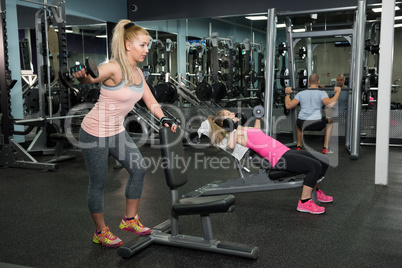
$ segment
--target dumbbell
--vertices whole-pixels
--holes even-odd
[[[73,79],[72,72],[85,68],[87,75],[89,75],[94,78],[98,78],[99,74],[97,65],[93,59],[89,57],[87,57],[85,61],[85,65],[78,64],[68,70],[65,66],[59,72],[59,77],[61,82],[64,86],[68,88],[72,88],[73,86]]]
[[[263,106],[259,105],[257,107],[256,105],[253,109],[253,116],[258,119],[262,118],[264,116],[265,112],[265,110]]]
[[[238,113],[234,116],[237,117],[239,119],[240,125],[245,126],[247,122],[247,118],[245,114],[243,113]]]
[[[234,122],[231,118],[227,118],[225,119],[224,119],[222,123],[222,127],[228,132],[232,132],[233,130],[237,129],[239,122]]]

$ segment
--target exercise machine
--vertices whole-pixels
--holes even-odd
[[[130,257],[137,252],[153,243],[171,246],[180,247],[242,257],[248,258],[257,259],[259,254],[259,248],[255,246],[251,246],[237,243],[220,241],[214,238],[210,216],[213,213],[219,213],[232,212],[234,209],[235,197],[231,195],[207,196],[179,198],[179,190],[188,180],[187,176],[179,167],[175,167],[173,163],[178,159],[184,159],[185,157],[182,143],[180,142],[184,133],[179,127],[175,133],[168,128],[162,127],[159,132],[162,156],[164,160],[164,169],[167,186],[170,188],[172,204],[171,209],[171,219],[153,228],[150,235],[136,238],[130,243],[125,244],[119,247],[117,251],[119,255],[126,258]],[[203,233],[203,237],[199,237],[182,234],[180,232],[179,218],[188,215],[200,215],[200,217]]]

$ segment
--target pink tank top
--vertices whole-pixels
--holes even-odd
[[[125,118],[129,112],[133,109],[134,105],[142,98],[144,89],[144,83],[141,74],[141,83],[138,85],[134,85],[129,87],[124,84],[124,79],[118,85],[111,87],[101,84],[100,95],[98,100],[95,105],[91,110],[84,118],[81,124],[82,129],[91,135],[98,137],[107,137],[115,135],[125,130],[124,123]]]
[[[272,167],[274,167],[282,156],[285,153],[290,150],[287,146],[267,135],[260,129],[254,128],[246,129],[247,134],[247,147],[253,150],[260,155],[269,161]]]

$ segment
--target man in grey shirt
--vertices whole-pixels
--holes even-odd
[[[292,109],[300,103],[301,107],[297,121],[297,150],[301,150],[303,142],[303,131],[305,130],[320,131],[325,129],[324,136],[324,144],[322,154],[333,153],[328,147],[329,142],[332,132],[333,120],[332,118],[323,116],[322,111],[323,104],[327,107],[332,108],[337,102],[340,95],[341,89],[340,87],[335,87],[334,90],[335,95],[330,99],[325,91],[319,89],[320,80],[318,74],[312,74],[309,78],[309,88],[297,93],[294,99],[290,100],[290,93],[294,92],[290,86],[285,89],[285,104],[287,109]]]

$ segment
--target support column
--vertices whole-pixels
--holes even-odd
[[[351,142],[350,159],[354,160],[358,159],[359,155],[360,146],[361,124],[361,119],[360,121],[362,104],[361,96],[362,88],[363,68],[364,50],[365,38],[366,10],[366,0],[358,0],[358,7],[356,19],[357,23],[355,24],[356,28],[355,35],[356,33],[356,49],[354,54],[355,58],[354,74],[353,87],[353,116],[351,130]]]
[[[390,109],[393,59],[394,43],[394,28],[395,6],[395,0],[390,0],[388,1],[383,1],[382,7],[381,24],[380,46],[379,61],[379,81],[378,90],[377,113],[376,145],[375,166],[375,184],[388,185],[388,170],[389,148]]]
[[[12,116],[17,119],[21,119],[24,117],[23,110],[23,105],[22,88],[21,77],[20,56],[19,45],[10,45],[8,48],[8,54],[13,56],[9,63],[9,69],[13,75],[13,79],[17,81],[11,92],[10,91],[11,98]],[[18,27],[18,23],[17,6],[16,1],[6,1],[7,23],[7,38],[9,44],[19,44]],[[16,142],[24,142],[26,138],[22,135],[14,135],[13,138]],[[14,130],[19,131],[23,131],[25,127],[21,126],[14,125]]]
[[[292,30],[292,24],[291,19],[287,17],[285,21],[286,25],[286,29],[287,47],[288,48],[287,53],[287,57],[288,65],[287,67],[289,71],[290,85],[293,89],[297,87],[296,85],[295,72],[295,62],[294,57],[295,59],[294,47],[296,42],[294,42]],[[290,147],[297,145],[297,129],[296,125],[297,121],[297,109],[293,109],[289,112],[291,113],[292,137],[293,142],[286,145]],[[291,97],[293,98],[292,94]]]
[[[274,80],[275,64],[275,60],[276,28],[276,19],[275,8],[268,10],[267,30],[266,51],[266,70],[265,77],[266,75],[265,84],[265,88],[264,105],[265,111],[263,129],[267,135],[272,136],[273,132],[272,125],[273,127],[273,117],[272,113],[273,109],[273,98],[274,86],[275,78]]]
[[[313,67],[313,52],[312,41],[311,37],[307,38],[306,37],[306,41],[307,65],[307,72],[308,78],[314,72]]]
[[[177,59],[186,59],[187,55],[186,49],[187,37],[187,31],[186,27],[187,25],[186,20],[178,20],[177,25],[178,32],[177,37]],[[186,77],[187,70],[186,66],[186,62],[188,62],[189,61],[177,60],[177,73],[183,75],[183,77]]]

